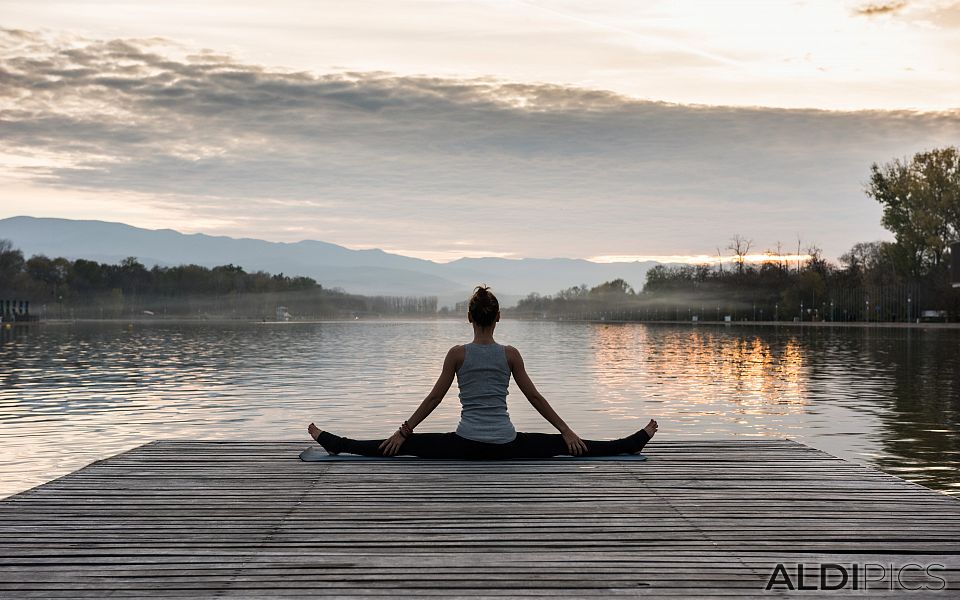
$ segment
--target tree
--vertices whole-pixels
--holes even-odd
[[[753,240],[747,239],[739,234],[735,234],[731,239],[727,249],[733,251],[737,265],[737,272],[739,276],[743,274],[744,263],[749,251],[753,244]]]
[[[47,284],[53,285],[60,283],[61,273],[53,261],[44,255],[35,255],[25,262],[26,271],[33,280]]]
[[[612,295],[616,295],[620,296],[625,295],[635,295],[635,291],[633,289],[626,281],[621,278],[620,278],[598,285],[590,290],[590,295],[605,296]]]
[[[909,161],[896,159],[889,163],[871,165],[871,176],[865,192],[883,206],[882,225],[895,235],[897,243],[909,258],[911,276],[920,277],[931,267],[939,267],[950,242],[960,236],[960,151],[954,146],[915,154]]]
[[[884,241],[864,242],[855,244],[849,251],[840,256],[839,260],[846,277],[860,285],[896,285],[900,280],[900,274],[904,271],[909,261],[899,245]]]
[[[12,288],[19,274],[23,271],[25,264],[23,253],[19,250],[14,248],[12,242],[4,239],[0,239],[0,289]]]
[[[815,310],[819,301],[823,300],[826,289],[824,278],[814,270],[807,270],[795,277],[791,286],[782,292],[782,304],[787,315],[798,314],[802,320],[804,315],[800,312],[801,307],[805,307],[811,311]]]
[[[105,277],[99,262],[82,259],[78,259],[73,263],[73,267],[68,275],[68,282],[71,288],[81,292],[98,289],[103,285]]]
[[[783,245],[781,241],[776,241],[776,254],[778,258],[778,265],[781,270],[786,271],[788,270],[788,266],[783,256]]]
[[[797,250],[796,254],[797,266],[797,273],[799,274],[801,270],[801,248],[802,242],[801,237],[799,233],[797,233]]]
[[[556,297],[564,301],[580,299],[586,297],[589,291],[589,289],[586,284],[582,284],[579,286],[573,286],[557,293]]]
[[[823,255],[822,249],[815,244],[811,244],[805,251],[810,258],[807,265],[807,269],[818,273],[825,278],[830,270],[830,265]]]

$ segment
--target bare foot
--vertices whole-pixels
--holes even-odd
[[[308,431],[313,439],[318,443],[331,455],[335,455],[339,454],[342,448],[342,439],[329,433],[326,433],[318,428],[313,422],[308,427]],[[325,440],[325,441],[320,440],[322,434]]]
[[[647,432],[651,439],[658,429],[658,423],[652,418],[649,423],[642,429]]]
[[[658,429],[658,425],[655,420],[651,419],[647,425],[641,430],[647,434],[648,438],[644,440],[637,439],[637,445],[640,447],[632,453],[639,454],[648,441],[652,438]],[[633,438],[639,436],[639,431],[630,437]]]

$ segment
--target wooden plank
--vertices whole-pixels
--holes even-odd
[[[165,441],[147,444],[0,502],[0,597],[224,597],[382,596],[575,597],[619,595],[653,597],[770,597],[764,587],[778,562],[796,572],[796,565],[939,565],[951,591],[960,588],[960,501],[787,440],[658,440],[648,450],[649,462],[387,460],[376,462],[299,462],[300,442]],[[903,589],[870,589],[870,595],[903,595]],[[903,580],[930,584],[915,573]],[[909,592],[915,598],[938,592]]]

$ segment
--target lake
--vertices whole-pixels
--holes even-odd
[[[154,439],[303,439],[305,447],[312,443],[304,428],[311,421],[332,432],[357,438],[384,438],[409,416],[433,386],[449,346],[472,340],[472,331],[466,322],[442,320],[299,323],[138,323],[53,324],[0,331],[0,498]],[[538,389],[581,437],[599,439],[629,435],[653,417],[661,424],[657,438],[789,438],[950,494],[960,493],[960,331],[940,329],[823,328],[503,321],[496,330],[497,342],[517,346]],[[518,430],[553,432],[511,381],[509,412]],[[450,431],[456,428],[459,413],[456,380],[444,401],[417,431]]]

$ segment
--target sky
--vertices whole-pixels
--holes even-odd
[[[880,226],[880,206],[862,192],[871,165],[960,142],[960,1],[555,2],[347,2],[16,1],[0,0],[0,218],[22,215],[117,221],[143,227],[282,241],[312,239],[442,261],[468,256],[585,258],[600,261],[643,259],[700,260],[725,249],[734,234],[753,240],[753,251],[814,245],[834,259],[857,242],[891,238]]]

